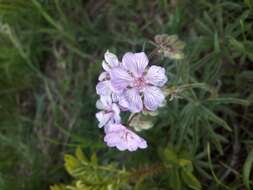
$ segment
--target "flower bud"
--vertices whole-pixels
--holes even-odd
[[[137,115],[133,118],[129,124],[129,126],[134,128],[136,132],[137,131],[140,131],[149,129],[153,127],[153,124],[150,119],[147,119],[149,118],[142,115],[138,114],[140,115]]]
[[[179,60],[184,58],[184,55],[183,50],[185,46],[185,43],[179,40],[177,35],[173,35],[161,34],[160,35],[156,35],[154,38],[155,42],[158,46],[158,53],[162,54],[165,57],[172,59]]]

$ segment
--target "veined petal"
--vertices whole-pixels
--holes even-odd
[[[126,129],[125,126],[124,126],[120,124],[112,124],[109,129],[108,132],[117,132],[117,133],[122,131],[122,130]]]
[[[108,72],[111,70],[110,66],[104,61],[102,61],[102,66],[105,71]]]
[[[126,99],[125,96],[122,95],[120,96],[119,97],[118,103],[122,111],[127,111],[129,107],[129,104]]]
[[[103,81],[99,82],[96,86],[96,91],[98,95],[108,96],[111,95],[112,92],[111,87],[111,82],[109,81]]]
[[[117,104],[113,103],[112,106],[112,110],[114,114],[113,115],[113,119],[115,123],[120,123],[121,120],[120,115],[120,110]]]
[[[147,83],[157,86],[161,87],[167,82],[167,78],[165,74],[165,69],[159,66],[154,66],[154,65],[150,67],[146,75],[145,74],[145,79],[146,83]]]
[[[115,147],[121,151],[127,150],[132,151],[134,151],[138,149],[138,148],[142,148],[142,149],[147,147],[147,144],[145,140],[133,132],[128,129],[124,126],[120,124],[113,124],[109,126],[107,130],[106,135],[104,138],[105,143],[106,142],[109,147]]]
[[[116,55],[112,53],[107,50],[107,51],[104,56],[105,61],[106,61],[111,68],[116,67],[120,64],[119,63],[118,59]]]
[[[110,73],[111,81],[112,86],[114,90],[119,92],[123,90],[132,83],[133,79],[128,73],[127,71],[121,68],[113,68]]]
[[[108,133],[108,129],[104,138],[104,141],[108,144],[106,145],[110,147],[114,147],[119,143],[119,139],[118,136],[114,133]]]
[[[107,79],[108,77],[108,73],[107,72],[103,72],[99,75],[98,79],[99,81],[103,81]]]
[[[99,111],[101,112],[96,113],[96,117],[99,122],[99,128],[100,128],[107,124],[110,119],[111,119],[112,115],[112,113],[106,113],[103,111]]]
[[[110,109],[111,111],[112,104],[112,100],[111,96],[102,96],[101,95],[100,100],[103,105],[104,109],[109,111]]]
[[[138,91],[134,88],[130,89],[127,89],[125,93],[125,97],[127,102],[129,106],[128,107],[131,112],[138,112],[142,111],[143,107],[143,103],[140,95]]]
[[[114,102],[118,102],[119,100],[119,95],[116,93],[112,93],[111,98],[112,96],[112,101]]]
[[[143,52],[137,53],[133,53],[129,52],[125,54],[122,59],[122,63],[125,69],[129,70],[135,77],[140,77],[142,76],[144,71],[147,66],[149,61],[145,53]]]
[[[155,111],[157,108],[161,106],[165,98],[164,94],[162,92],[158,87],[150,86],[146,86],[143,92],[144,94],[144,104],[147,109],[151,111]]]
[[[131,151],[135,151],[139,148],[146,148],[147,146],[147,144],[145,140],[133,132],[129,130],[128,131],[129,137],[127,138],[132,140],[128,140],[128,150]]]

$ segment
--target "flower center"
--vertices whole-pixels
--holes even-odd
[[[133,86],[138,89],[141,90],[145,85],[145,81],[143,77],[138,77],[140,78],[136,78],[134,81]]]

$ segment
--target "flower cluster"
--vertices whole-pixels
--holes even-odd
[[[120,113],[128,111],[135,114],[145,111],[153,112],[163,105],[165,100],[165,95],[161,89],[167,81],[164,68],[155,65],[148,67],[149,60],[144,52],[136,53],[127,53],[123,56],[122,61],[118,60],[117,56],[107,51],[104,56],[104,61],[101,63],[104,71],[100,74],[98,79],[99,81],[96,87],[96,92],[100,97],[95,106],[100,110],[97,114],[96,112],[96,117],[99,122],[99,128],[104,127],[105,135],[104,140],[109,147],[115,147],[122,151],[125,150],[134,151],[139,148],[143,149],[147,147],[146,141],[123,125],[121,123]]]

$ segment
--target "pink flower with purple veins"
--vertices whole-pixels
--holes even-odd
[[[110,70],[111,85],[116,93],[122,93],[125,99],[128,103],[128,109],[132,112],[139,112],[143,110],[143,105],[147,110],[151,111],[155,111],[158,107],[162,106],[165,99],[165,96],[160,88],[164,86],[167,81],[167,78],[165,74],[165,69],[159,66],[154,65],[148,68],[149,61],[145,53],[141,52],[142,53],[127,53],[123,56],[122,63],[121,67],[115,67]]]
[[[120,111],[129,111],[133,114],[145,110],[150,111],[154,111],[159,107],[163,106],[165,100],[165,96],[161,89],[167,81],[167,78],[165,74],[165,69],[159,66],[152,66],[148,67],[149,60],[144,52],[136,53],[126,53],[123,57],[121,63],[118,59],[117,56],[107,51],[104,56],[104,60],[102,64],[104,70],[100,75],[98,79],[99,81],[96,87],[97,93],[100,97],[95,106],[100,110],[97,114],[96,112],[96,117],[99,122],[99,128],[104,127],[105,135],[104,140],[109,147],[115,147],[122,151],[126,150],[133,151],[137,150],[138,148],[143,149],[147,148],[147,142],[142,138],[121,124]]]
[[[113,124],[109,126],[108,125],[108,129],[104,138],[104,140],[107,144],[107,146],[111,147],[115,147],[121,151],[127,150],[132,151],[136,151],[138,148],[143,149],[147,148],[147,142],[142,138],[137,135],[133,132],[128,129],[124,126],[120,124]]]
[[[98,95],[107,96],[111,95],[112,93],[112,89],[109,72],[110,72],[112,68],[115,68],[120,66],[120,63],[116,55],[107,51],[104,55],[104,59],[102,63],[102,66],[104,70],[99,76],[98,81],[99,79],[99,82],[96,87],[96,91]]]
[[[101,96],[101,98],[97,101],[96,105],[97,109],[102,110],[97,113],[96,112],[96,117],[99,122],[99,128],[105,126],[105,127],[111,124],[118,123],[120,123],[121,120],[120,115],[120,110],[117,104],[113,103],[111,97],[109,96]]]

